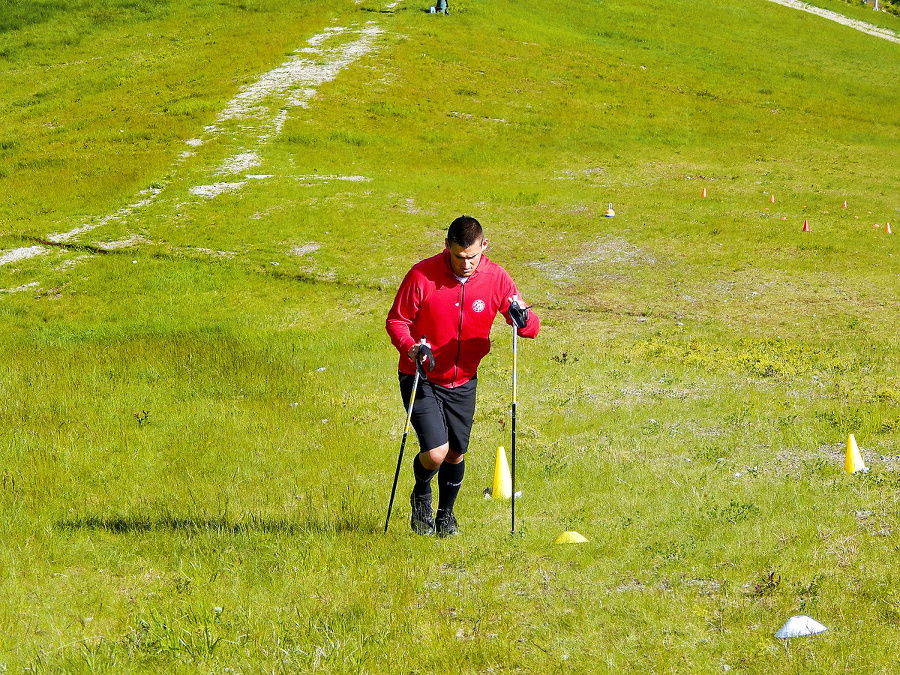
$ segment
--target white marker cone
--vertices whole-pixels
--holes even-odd
[[[790,618],[784,625],[775,635],[775,637],[783,639],[806,636],[823,632],[827,630],[825,626],[811,618],[804,615],[798,615]]]

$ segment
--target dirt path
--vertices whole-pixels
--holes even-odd
[[[334,79],[349,65],[375,50],[384,31],[374,19],[361,24],[331,25],[312,37],[285,62],[260,76],[256,81],[245,87],[229,102],[217,117],[215,123],[205,128],[199,137],[186,140],[186,148],[174,162],[170,175],[177,178],[187,171],[204,175],[207,183],[191,187],[186,195],[177,195],[178,204],[212,198],[221,193],[239,191],[251,180],[263,180],[272,176],[258,171],[265,166],[260,153],[271,140],[279,134],[292,108],[305,107],[321,85]],[[126,223],[147,207],[158,202],[160,196],[167,193],[167,185],[142,191],[134,202],[116,211],[65,231],[46,235],[46,241],[57,244],[76,242],[84,235],[106,225]],[[0,252],[0,266],[45,254],[49,249],[43,246],[30,246]],[[215,139],[220,147],[223,140],[232,154],[223,162],[204,159],[203,154]],[[111,249],[142,242],[131,237],[117,242],[98,242],[102,249]],[[385,5],[386,10],[393,10],[401,0],[395,0]],[[333,179],[359,180],[363,177],[339,177]],[[192,167],[188,169],[185,164],[191,158]],[[5,289],[9,292],[20,289]]]
[[[861,21],[849,18],[835,12],[812,6],[799,0],[768,0],[778,4],[810,13],[855,29],[868,34],[900,44],[900,37],[894,31]]]

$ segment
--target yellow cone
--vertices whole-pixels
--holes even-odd
[[[505,453],[504,446],[499,446],[497,450],[495,466],[495,474],[491,493],[492,499],[510,499],[512,495],[512,483],[511,476]]]
[[[584,543],[589,541],[583,536],[575,531],[567,531],[560,534],[555,541],[556,544],[576,543]]]
[[[845,465],[845,471],[849,474],[865,469],[865,465],[857,445],[854,435],[850,434],[848,438]]]

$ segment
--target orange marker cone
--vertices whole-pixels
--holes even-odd
[[[892,234],[890,223],[886,223],[885,232],[887,234]]]
[[[845,199],[843,202],[842,208],[846,209],[847,207],[847,202]]]
[[[702,197],[705,198],[707,197],[707,189],[704,187],[702,191]]]
[[[810,230],[809,223],[808,225],[808,220],[805,220],[804,223],[803,230],[801,231],[805,232],[809,232]]]
[[[775,197],[773,193],[770,197],[770,201],[771,203],[775,203]]]

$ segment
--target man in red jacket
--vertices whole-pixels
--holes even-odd
[[[400,353],[399,366],[400,389],[405,405],[411,395],[420,340],[424,336],[434,356],[434,366],[416,392],[411,421],[421,448],[413,463],[415,483],[411,496],[411,527],[419,534],[455,535],[459,528],[452,510],[464,476],[464,455],[467,450],[475,408],[478,364],[490,349],[490,330],[498,310],[510,325],[517,325],[520,337],[535,338],[539,331],[539,319],[524,306],[514,283],[508,273],[483,255],[488,243],[476,218],[461,216],[453,221],[448,230],[443,252],[418,263],[406,274],[387,317],[386,328],[392,342]],[[431,478],[438,475],[439,497],[436,518],[432,513]]]

